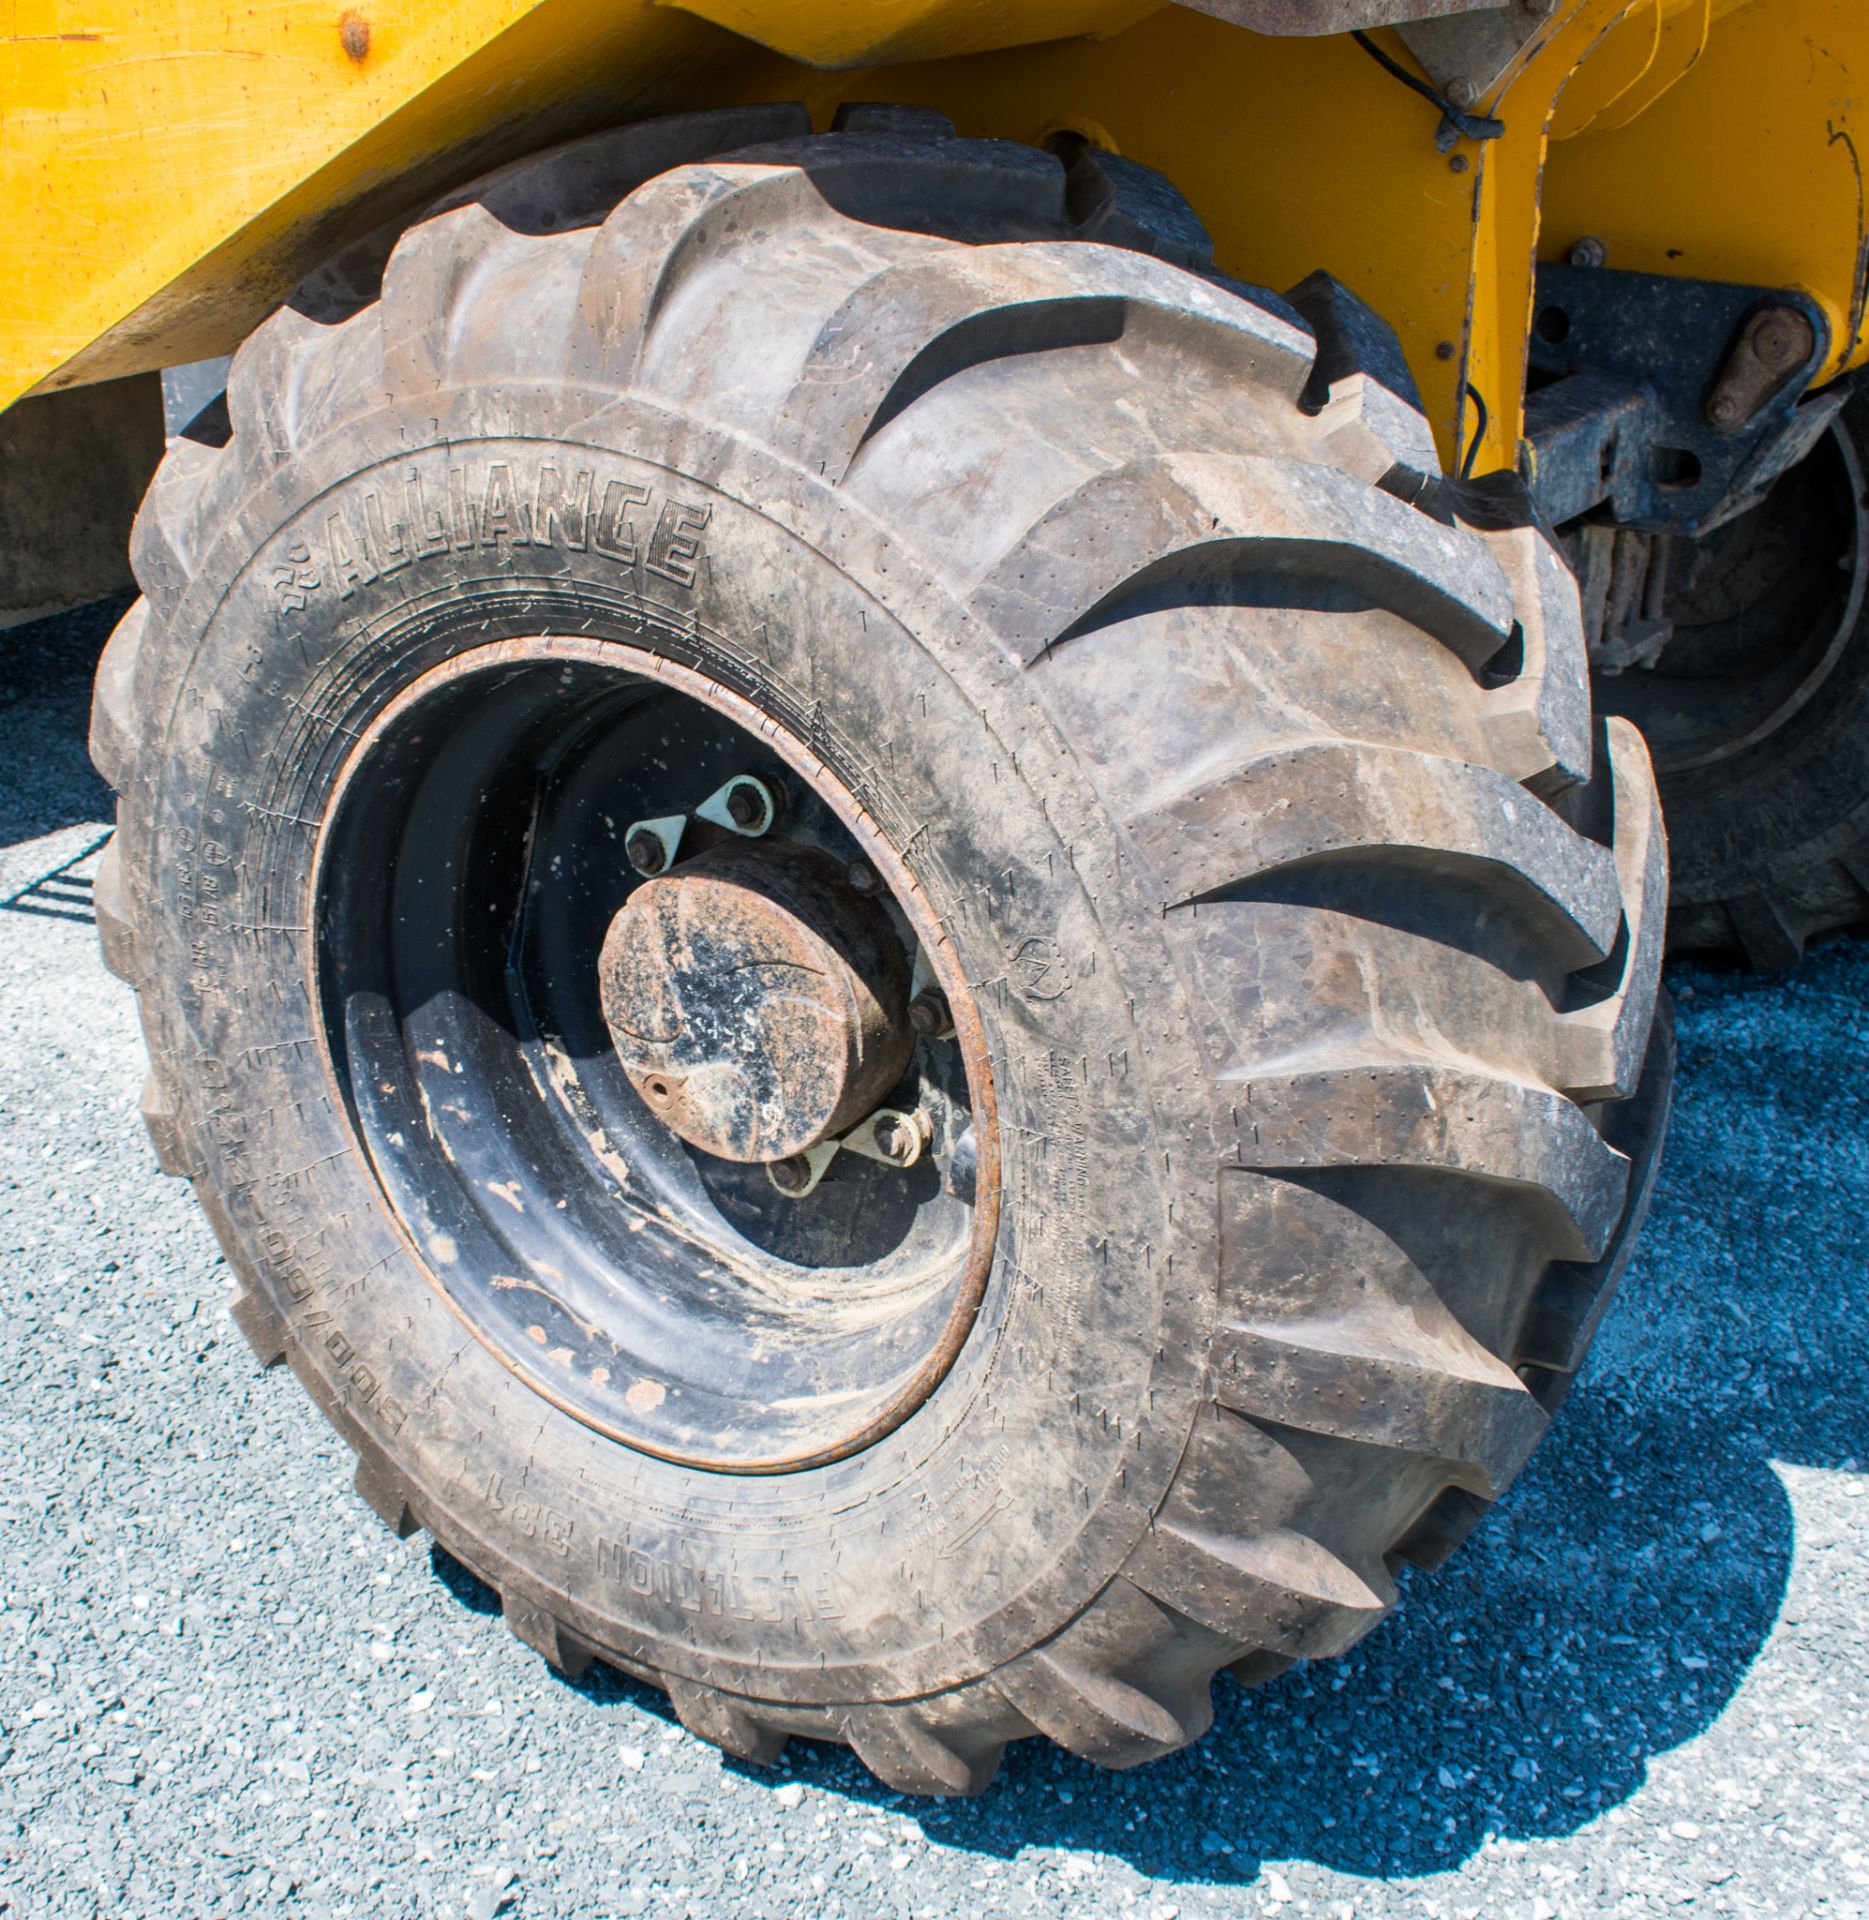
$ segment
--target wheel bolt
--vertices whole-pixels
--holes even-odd
[[[646,878],[662,873],[668,863],[666,850],[659,836],[645,829],[638,829],[630,834],[625,844],[625,851],[631,865]]]
[[[927,1038],[934,1038],[948,1031],[952,1024],[950,1012],[944,996],[935,989],[926,989],[911,1001],[908,1011],[911,1026],[918,1035]]]
[[[855,892],[865,895],[873,893],[879,885],[878,877],[872,868],[861,860],[850,862],[846,875],[848,883]]]
[[[900,1168],[908,1168],[918,1163],[930,1142],[932,1129],[925,1113],[880,1109],[862,1126],[844,1139],[843,1145],[862,1156]]]
[[[726,801],[726,809],[733,823],[743,828],[749,828],[757,824],[764,816],[766,809],[758,792],[749,784],[742,783],[731,786]]]
[[[805,1155],[799,1154],[768,1164],[767,1172],[772,1184],[782,1195],[799,1196],[808,1191],[812,1184],[812,1167]]]

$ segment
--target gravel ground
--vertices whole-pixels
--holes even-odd
[[[284,1371],[261,1375],[227,1315],[232,1281],[185,1187],[156,1175],[134,1107],[143,1064],[130,997],[98,964],[87,902],[109,800],[82,755],[84,701],[109,608],[0,637],[0,1378],[0,1911],[10,1916],[726,1916],[1493,1915],[1869,1913],[1869,1518],[1864,1243],[1869,1214],[1869,945],[1825,949],[1789,978],[1757,980],[1677,970],[1683,1059],[1673,1142],[1647,1234],[1587,1376],[1517,1489],[1441,1576],[1409,1579],[1401,1615],[1352,1656],[1246,1695],[1224,1683],[1215,1733],[1196,1750],[1136,1774],[1106,1775],[1030,1744],[979,1803],[913,1803],[882,1793],[844,1752],[795,1744],[777,1772],[743,1770],[679,1730],[660,1697],[608,1675],[565,1684],[507,1634],[489,1593],[422,1542],[392,1543],[349,1489],[350,1459]]]

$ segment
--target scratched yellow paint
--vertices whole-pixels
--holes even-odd
[[[1831,371],[1863,364],[1869,355],[1863,308],[1869,241],[1864,175],[1869,172],[1869,5],[1863,0],[1751,0],[1717,17],[1700,58],[1680,82],[1624,127],[1595,125],[1553,149],[1544,189],[1545,255],[1555,257],[1582,232],[1604,237],[1612,267],[1806,290],[1817,299],[1832,323]]]

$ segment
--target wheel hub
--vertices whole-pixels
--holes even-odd
[[[611,921],[598,958],[602,1009],[618,1059],[649,1110],[690,1145],[731,1162],[779,1162],[820,1144],[861,1121],[902,1076],[916,1043],[908,1008],[910,971],[881,905],[852,887],[849,869],[815,848],[772,841],[713,849],[637,887]]]
[[[502,1366],[582,1422],[641,1452],[724,1473],[786,1473],[860,1451],[921,1406],[961,1349],[991,1267],[998,1217],[997,1122],[978,1012],[912,876],[831,768],[719,682],[614,638],[547,636],[493,641],[432,667],[397,695],[350,748],[319,843],[316,889],[318,1029],[355,1135],[428,1280]]]

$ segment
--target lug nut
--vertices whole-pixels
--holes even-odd
[[[846,877],[851,888],[859,894],[867,895],[875,892],[880,883],[874,870],[859,859],[849,864]]]
[[[758,838],[770,831],[785,806],[786,796],[782,782],[743,772],[725,782],[694,809],[695,817],[749,838]]]
[[[667,816],[639,819],[629,824],[624,837],[624,851],[630,865],[642,876],[650,879],[667,871],[674,864],[689,823],[685,814],[672,814]]]
[[[668,863],[666,851],[659,837],[646,829],[638,829],[630,834],[626,842],[626,853],[631,865],[646,877],[652,877],[664,871]]]
[[[793,1197],[801,1196],[810,1190],[813,1184],[813,1169],[809,1160],[802,1153],[768,1164],[767,1173],[772,1185],[782,1194]]]
[[[918,1110],[914,1112],[880,1109],[842,1141],[843,1146],[863,1157],[905,1169],[918,1163],[931,1140],[932,1128],[927,1115]]]
[[[911,1026],[918,1035],[925,1038],[934,1038],[950,1030],[952,1023],[950,1012],[944,996],[938,990],[928,989],[915,996],[910,1003],[908,1011]]]

